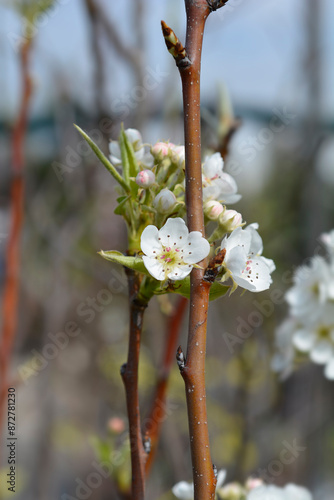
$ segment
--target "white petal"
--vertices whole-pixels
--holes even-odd
[[[137,129],[135,129],[129,128],[125,130],[125,134],[127,137],[129,141],[129,142],[134,143],[138,142],[139,146],[141,145],[142,141],[142,137],[140,133]]]
[[[145,256],[142,257],[142,258],[144,262],[145,266],[150,274],[156,279],[160,281],[161,281],[165,280],[165,276],[164,267],[157,259]]]
[[[110,159],[111,163],[115,166],[117,166],[121,164],[121,153],[119,145],[117,141],[112,141],[109,143]]]
[[[232,176],[224,172],[220,176],[217,180],[216,182],[219,187],[221,193],[226,194],[236,194],[238,189],[237,186],[236,182]]]
[[[220,153],[216,153],[211,156],[205,158],[205,161],[203,166],[203,170],[204,174],[207,178],[212,179],[217,176],[219,176],[223,173],[223,169],[224,163]]]
[[[143,231],[141,238],[141,249],[147,256],[154,257],[156,253],[161,252],[162,247],[158,239],[159,235],[159,232],[156,226],[152,225],[148,225]]]
[[[247,258],[247,255],[245,251],[241,246],[237,246],[227,253],[226,254],[224,262],[225,267],[231,272],[233,276],[240,276],[245,266]]]
[[[312,496],[310,492],[306,488],[290,483],[285,486],[284,491],[286,494],[285,496],[286,500],[312,500]]]
[[[186,243],[183,247],[183,253],[184,261],[189,264],[194,264],[199,262],[209,255],[210,249],[210,244],[206,239],[202,237],[201,233],[197,231],[192,231],[188,236]]]
[[[333,354],[333,350],[332,345],[329,341],[325,340],[320,340],[315,343],[310,352],[310,358],[314,363],[321,364],[325,364],[329,362],[332,358]]]
[[[216,489],[220,489],[223,484],[226,478],[227,472],[228,471],[221,469],[223,470],[218,471],[217,480]]]
[[[189,275],[192,270],[193,266],[191,265],[183,265],[177,266],[179,265],[175,266],[174,266],[172,271],[167,275],[169,279],[176,281],[178,280],[182,280],[187,276]]]
[[[332,358],[329,363],[325,366],[324,374],[326,378],[330,380],[334,380],[334,358]]]
[[[172,488],[172,490],[173,494],[178,498],[182,500],[193,500],[194,494],[194,487],[192,483],[184,482],[186,481],[182,481],[178,483]]]
[[[239,278],[246,280],[250,283],[251,288],[246,289],[256,292],[260,292],[269,288],[272,281],[268,267],[261,257],[253,257],[248,261],[247,266],[243,271]],[[255,287],[255,289],[252,288]]]
[[[293,335],[293,343],[296,348],[302,352],[309,352],[313,346],[316,339],[314,332],[309,330],[303,329],[298,329]]]
[[[276,266],[273,260],[271,259],[266,258],[262,256],[261,257],[264,262],[265,262],[269,269],[269,270],[271,274],[274,270],[275,272]]]
[[[187,227],[183,219],[178,217],[179,218],[168,218],[164,226],[159,230],[159,236],[161,239],[161,243],[165,246],[175,246],[179,247],[188,236],[189,232]],[[176,245],[173,244],[176,243]]]
[[[263,244],[262,239],[258,232],[257,233],[258,224],[254,223],[252,223],[245,228],[244,231],[249,232],[250,236],[251,234],[251,239],[250,252],[256,255],[261,255],[263,250]]]
[[[283,494],[282,489],[272,485],[266,486],[268,485],[264,485],[256,488],[250,491],[247,496],[247,500],[284,500],[285,498]]]
[[[144,164],[146,168],[150,168],[149,169],[153,168],[154,164],[154,159],[150,152],[146,152],[141,159],[142,164]]]
[[[221,193],[218,197],[217,195],[217,200],[221,202],[222,203],[229,204],[233,204],[238,202],[242,197],[242,195],[238,194],[225,194]]]
[[[243,230],[239,227],[233,231],[230,235],[222,240],[221,249],[225,248],[228,256],[229,251],[233,248],[239,246],[243,248],[248,255],[251,242],[251,237],[250,233]]]

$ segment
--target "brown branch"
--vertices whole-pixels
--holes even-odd
[[[127,363],[121,366],[121,374],[125,388],[128,418],[131,453],[132,483],[132,500],[144,500],[145,490],[145,463],[147,458],[147,454],[144,448],[141,426],[138,387],[138,370],[142,327],[144,312],[147,305],[137,301],[137,296],[140,284],[140,276],[132,270],[127,269],[128,283],[129,287],[130,325]]]
[[[211,282],[204,280],[204,269],[207,263],[203,261],[200,268],[194,269],[191,274],[191,285],[189,327],[186,361],[181,349],[178,350],[177,358],[181,374],[185,382],[188,416],[191,453],[193,470],[194,494],[194,500],[212,500],[215,496],[216,479],[210,453],[206,403],[205,370],[207,315]],[[187,19],[186,44],[184,49],[175,35],[164,23],[163,30],[167,47],[175,58],[182,80],[184,115],[186,191],[187,216],[189,231],[199,231],[205,236],[204,225],[202,193],[200,98],[200,83],[201,55],[204,29],[206,20],[211,11],[223,6],[225,2],[218,0],[185,0]]]
[[[151,469],[155,457],[162,424],[164,420],[166,412],[165,408],[166,394],[169,376],[173,359],[174,361],[175,351],[181,328],[183,318],[188,302],[188,298],[180,297],[175,309],[170,317],[167,325],[166,340],[166,345],[164,351],[164,358],[162,364],[161,371],[156,386],[155,393],[150,411],[147,419],[154,424],[146,435],[150,440],[150,452],[146,464],[145,471],[147,476]]]
[[[24,168],[24,142],[26,133],[27,125],[28,108],[32,91],[32,84],[29,73],[29,57],[31,46],[31,39],[26,39],[22,45],[20,51],[20,58],[22,82],[22,98],[18,118],[14,127],[12,137],[12,161],[13,177],[11,189],[11,225],[8,243],[6,251],[6,273],[4,286],[2,310],[3,314],[3,322],[0,343],[0,378],[1,382],[0,395],[0,428],[3,415],[3,407],[7,392],[8,376],[8,370],[15,337],[17,326],[17,311],[19,287],[20,252],[20,243],[23,220],[24,192],[23,170]]]
[[[211,459],[208,427],[207,420],[205,374],[206,338],[210,284],[203,281],[204,269],[193,269],[191,276],[191,286],[189,328],[186,361],[184,368],[181,373],[185,383],[193,474],[194,500],[205,500],[214,499],[215,493],[216,480]],[[205,22],[210,12],[206,0],[185,0],[187,16],[186,51],[191,62],[191,66],[179,68],[182,81],[184,114],[186,180],[186,194],[187,216],[189,231],[199,231],[205,236],[204,223],[202,193],[200,99],[200,86],[201,52]]]

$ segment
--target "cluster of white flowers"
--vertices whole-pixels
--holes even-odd
[[[223,486],[226,476],[226,470],[220,470],[217,477],[216,494],[216,500],[313,500],[312,494],[305,488],[291,483],[281,488],[274,485],[265,485],[262,480],[258,478],[250,478],[246,481],[245,485],[235,482],[228,483]],[[175,497],[181,500],[193,500],[194,496],[194,487],[192,483],[181,481],[171,489]]]
[[[202,167],[203,196],[205,221],[211,228],[216,225],[208,240],[198,231],[189,233],[184,221],[185,215],[185,149],[170,142],[158,142],[147,151],[148,145],[144,145],[139,130],[128,129],[123,132],[123,141],[111,141],[110,146],[110,160],[113,166],[123,168],[132,191],[138,193],[131,212],[122,211],[128,219],[133,218],[133,214],[137,214],[140,226],[142,258],[148,272],[156,279],[163,282],[183,280],[191,271],[193,267],[209,255],[211,243],[221,242],[220,250],[224,250],[224,259],[220,263],[216,275],[218,281],[232,280],[231,292],[239,286],[253,292],[259,292],[269,288],[271,281],[271,273],[275,268],[273,261],[266,259],[262,256],[263,247],[257,224],[252,224],[242,230],[244,224],[241,213],[227,208],[225,204],[234,204],[241,199],[236,182],[232,176],[224,171],[224,162],[219,152],[205,158]],[[129,159],[125,157],[124,141],[127,142],[127,150],[132,149],[132,165],[134,156],[135,167],[128,167]]]
[[[324,365],[324,373],[327,379],[334,380],[334,229],[330,233],[321,235],[321,239],[327,250],[327,257],[316,255],[306,264],[298,268],[294,275],[294,284],[285,295],[289,306],[289,316],[276,331],[276,346],[277,350],[272,361],[273,370],[281,373],[283,377],[289,375],[293,368],[293,363],[299,353],[307,353],[311,361],[317,364]]]

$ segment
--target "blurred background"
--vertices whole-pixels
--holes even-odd
[[[97,500],[128,498],[129,468],[125,398],[118,367],[127,359],[127,283],[123,271],[97,256],[99,249],[126,251],[126,230],[122,219],[114,214],[117,195],[114,182],[72,127],[74,122],[87,131],[107,155],[109,140],[118,138],[121,123],[140,130],[145,143],[169,140],[181,145],[183,140],[181,85],[175,64],[165,48],[159,21],[164,18],[182,40],[186,29],[183,0],[125,0],[116,3],[105,0],[68,0],[12,2],[0,3],[0,279],[5,289],[6,252],[10,242],[13,202],[11,186],[17,172],[23,172],[24,186],[23,222],[20,240],[18,321],[10,359],[6,359],[10,383],[16,387],[18,419],[18,457],[17,494],[6,491],[7,449],[1,447],[0,498],[35,500],[85,498]],[[208,19],[204,44],[202,74],[203,148],[219,149],[219,134],[230,116],[226,99],[227,91],[240,124],[231,141],[225,168],[235,177],[243,198],[235,207],[248,223],[259,221],[266,256],[275,260],[277,266],[271,291],[257,295],[236,293],[210,305],[207,372],[209,424],[214,464],[228,470],[228,481],[244,481],[251,473],[279,485],[292,482],[310,487],[316,500],[332,500],[334,485],[334,413],[333,383],[324,378],[321,367],[305,365],[283,382],[269,370],[275,329],[288,311],[281,296],[291,284],[291,272],[315,252],[320,234],[334,228],[334,29],[334,4],[329,0],[232,0]],[[169,490],[176,481],[192,479],[183,382],[175,366],[171,374],[160,445],[148,484],[148,500],[173,498]],[[143,419],[149,410],[164,349],[166,317],[177,304],[173,299],[151,303],[146,314],[140,374],[140,390]],[[89,476],[95,469],[92,462],[107,459],[112,465],[112,475],[89,487]],[[282,465],[279,455],[295,443],[300,447],[291,463]],[[30,90],[26,134],[22,117],[22,93]],[[228,336],[240,332],[244,324],[245,340],[231,343]],[[24,143],[24,156],[18,159],[15,148]],[[186,344],[186,331],[183,327],[179,343]]]

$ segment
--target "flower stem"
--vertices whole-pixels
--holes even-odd
[[[132,270],[126,269],[129,287],[130,325],[128,351],[128,356],[127,363],[121,366],[121,374],[125,388],[128,418],[131,453],[132,483],[132,493],[131,500],[144,500],[145,496],[145,466],[147,454],[144,448],[141,427],[138,387],[138,369],[142,328],[144,313],[147,304],[139,301],[137,299],[140,283],[140,275]]]

